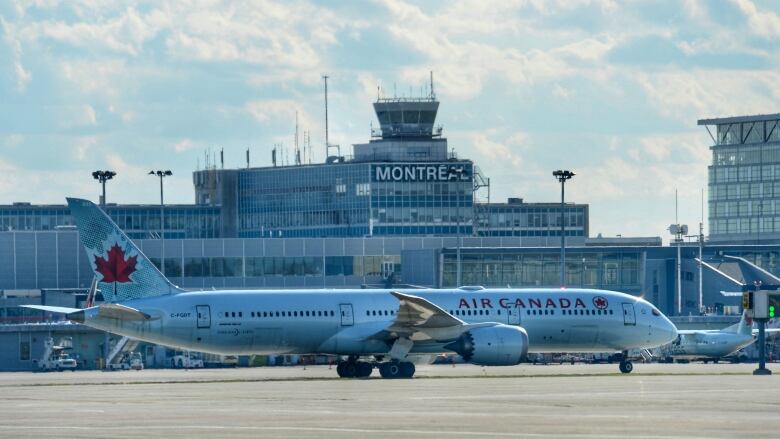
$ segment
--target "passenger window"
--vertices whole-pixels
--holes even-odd
[[[370,316],[370,312],[368,309],[366,312],[367,317],[368,316]]]
[[[255,313],[253,312],[251,312],[251,317],[255,317]]]
[[[235,312],[231,312],[233,318],[237,317],[236,316],[236,313]]]
[[[333,317],[335,315],[334,311],[331,310],[330,312],[330,316]]]

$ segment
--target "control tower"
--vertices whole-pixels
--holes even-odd
[[[416,98],[378,98],[373,105],[380,127],[372,129],[371,140],[365,144],[354,144],[354,161],[388,161],[392,162],[401,161],[405,162],[414,161],[444,161],[448,159],[447,142],[442,136],[442,127],[435,125],[439,102],[432,90],[428,96]]]

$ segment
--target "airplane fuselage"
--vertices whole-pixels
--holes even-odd
[[[184,349],[222,354],[296,354],[317,353],[347,355],[386,354],[390,348],[386,337],[371,337],[392,325],[399,308],[399,301],[386,290],[357,290],[212,291],[190,292],[132,300],[122,303],[149,315],[151,320],[131,321],[98,316],[97,307],[85,311],[85,325],[142,340]],[[601,352],[656,347],[674,338],[674,326],[648,302],[630,295],[610,291],[569,289],[497,289],[483,290],[453,289],[449,290],[398,290],[427,300],[466,323],[492,322],[521,327],[527,331],[529,352]],[[442,346],[449,341],[423,338],[414,340],[413,353],[435,353],[447,351]]]
[[[678,339],[672,343],[661,348],[662,355],[676,358],[687,359],[717,359],[725,357],[737,351],[754,343],[755,339],[751,334],[729,333],[717,331],[703,331],[701,332],[680,334]]]

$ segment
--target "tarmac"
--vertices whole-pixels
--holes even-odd
[[[635,364],[634,373],[621,375],[615,365],[530,365],[485,368],[468,365],[418,365],[414,380],[382,380],[375,374],[369,379],[339,379],[329,366],[186,370],[157,370],[106,372],[0,373],[0,437],[163,437],[170,438],[225,437],[356,438],[360,437],[599,438],[778,438],[776,419],[780,406],[780,364],[774,376],[752,376],[753,364]]]

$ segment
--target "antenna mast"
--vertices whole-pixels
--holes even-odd
[[[324,92],[325,114],[325,138],[326,154],[327,156],[329,145],[329,137],[328,114],[328,84],[327,82],[329,77],[327,75],[323,75],[324,85]]]
[[[328,75],[323,75],[324,84],[325,102],[325,136],[326,156],[326,160],[330,155],[329,151],[331,147],[336,148],[337,156],[340,156],[340,145],[331,145],[329,142],[329,136],[328,113],[328,85],[327,81],[329,77]]]
[[[301,159],[299,145],[299,137],[298,116],[298,112],[296,109],[295,118],[295,137],[294,141],[295,155],[295,165],[301,165]]]

